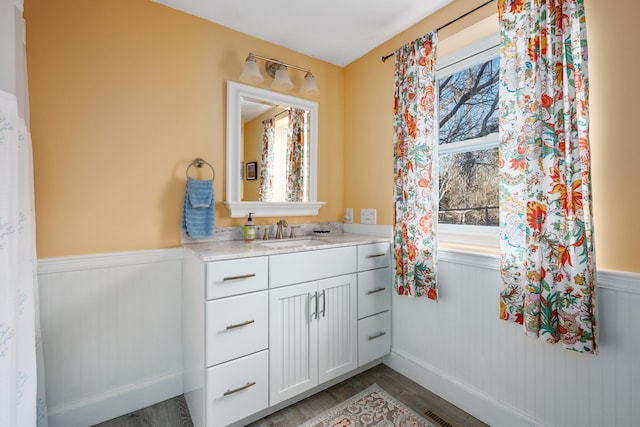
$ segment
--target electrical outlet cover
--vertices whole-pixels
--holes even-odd
[[[361,224],[376,224],[376,209],[361,209]]]

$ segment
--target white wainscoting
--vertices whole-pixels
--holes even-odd
[[[51,427],[86,427],[161,401],[182,394],[181,338],[181,270],[182,248],[173,249],[45,259],[39,261],[40,307],[49,421]]]
[[[392,353],[385,363],[492,426],[621,427],[640,426],[640,274],[599,270],[598,305],[600,323],[599,355],[595,356],[580,354],[524,336],[520,325],[499,320],[499,262],[497,257],[441,250],[439,264],[440,302],[394,296],[393,303]]]
[[[598,302],[600,317],[600,354],[595,356],[582,355],[523,336],[520,326],[498,320],[498,257],[440,249],[440,302],[394,296],[392,355],[385,360],[388,365],[493,426],[618,427],[640,425],[640,274],[599,271]],[[181,249],[171,249],[39,260],[40,303],[50,427],[88,426],[158,402],[182,393],[181,350]]]

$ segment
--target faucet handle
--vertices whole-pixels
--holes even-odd
[[[290,238],[296,238],[295,231],[296,228],[300,228],[300,226],[290,226],[291,231],[290,232]]]

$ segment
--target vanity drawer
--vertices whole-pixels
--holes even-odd
[[[341,275],[352,273],[356,272],[356,246],[345,247],[299,252],[269,256],[270,287],[276,287],[305,282]]]
[[[390,352],[391,340],[391,321],[390,312],[388,311],[362,319],[358,321],[358,362],[360,366],[386,355]]]
[[[256,257],[212,262],[206,264],[206,293],[207,299],[214,299],[256,291],[262,290],[268,288],[268,257]]]
[[[390,243],[386,242],[379,243],[363,245],[359,245],[357,252],[358,252],[357,261],[358,271],[374,269],[385,267],[389,267],[391,258],[390,251]]]
[[[358,273],[358,318],[364,318],[390,309],[391,293],[392,281],[389,267],[379,269],[366,271]]]
[[[210,301],[206,305],[206,320],[207,326],[206,331],[207,337],[206,366],[212,366],[252,353],[268,348],[268,290],[244,295]]]
[[[268,350],[260,352],[207,369],[206,402],[206,423],[207,427],[225,426],[268,407]]]

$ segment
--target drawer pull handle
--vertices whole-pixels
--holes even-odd
[[[240,387],[233,390],[228,390],[223,393],[223,396],[227,396],[241,391],[253,386],[257,384],[256,383],[254,380],[253,382],[249,382],[243,386]]]
[[[382,257],[386,255],[386,253],[379,253],[381,254],[367,255],[366,258],[373,258]]]
[[[375,335],[371,336],[368,337],[368,340],[373,340],[381,337],[387,334],[383,331]]]
[[[255,320],[247,320],[247,321],[237,324],[232,324],[226,327],[227,331],[228,330],[244,326],[251,324],[255,322]]]
[[[373,294],[384,291],[385,290],[387,289],[383,287],[380,287],[382,288],[378,288],[373,290],[368,291],[367,294]]]
[[[311,294],[310,299],[315,299],[315,311],[311,313],[311,319],[318,319],[319,301],[318,297],[318,293],[317,291],[313,293],[315,294]]]
[[[251,274],[240,275],[238,276],[224,277],[223,281],[227,281],[243,279],[254,277],[257,275],[254,273]]]

